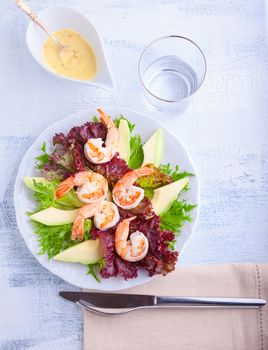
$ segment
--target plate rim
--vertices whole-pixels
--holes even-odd
[[[36,145],[42,142],[43,134],[56,127],[66,120],[72,119],[77,115],[81,115],[81,113],[91,113],[94,106],[80,109],[62,118],[47,126],[34,140],[30,146],[26,151],[20,162],[15,181],[13,195],[13,200],[15,211],[16,221],[17,227],[28,249],[41,266],[51,273],[69,284],[79,288],[110,292],[120,291],[143,285],[163,276],[159,275],[155,275],[141,282],[135,283],[129,286],[127,284],[123,286],[121,285],[116,288],[104,286],[106,288],[97,288],[74,284],[74,281],[69,280],[68,276],[63,278],[57,271],[53,271],[43,264],[38,257],[38,253],[33,253],[30,247],[30,242],[24,238],[22,223],[19,217],[19,212],[18,208],[19,204],[19,193],[18,189],[20,185],[21,178],[20,174],[22,171],[23,165],[28,154],[33,151]],[[137,115],[151,120],[162,128],[176,139],[184,151],[191,166],[194,171],[196,183],[196,190],[197,204],[195,214],[192,223],[191,231],[188,238],[179,252],[181,257],[184,251],[195,231],[199,220],[200,212],[200,180],[190,153],[182,140],[172,132],[169,128],[164,125],[162,121],[155,118],[149,114],[143,112],[139,112],[122,106],[107,106],[107,110],[111,109],[122,110],[121,114],[127,113]],[[179,259],[175,268],[174,273],[180,262]]]

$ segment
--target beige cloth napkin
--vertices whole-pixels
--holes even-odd
[[[113,317],[105,317],[93,314],[87,311],[84,312],[84,350],[145,350],[152,349],[157,350],[172,349],[195,350],[268,350],[268,305],[259,309],[249,309],[245,310],[231,309],[226,310],[206,309],[199,310],[173,309],[139,310],[129,314]],[[178,267],[175,272],[164,278],[160,277],[145,285],[129,289],[126,293],[132,293],[164,295],[195,296],[255,297],[268,300],[268,264],[228,264],[224,265],[212,265],[184,267]]]

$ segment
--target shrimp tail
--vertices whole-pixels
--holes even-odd
[[[55,196],[57,200],[58,199],[62,197],[71,190],[74,186],[74,180],[73,176],[71,176],[59,184],[55,192]]]
[[[78,215],[75,220],[72,229],[72,234],[71,239],[74,240],[79,239],[81,241],[83,239],[84,231],[84,220],[85,220],[83,216],[82,215]]]
[[[137,175],[137,177],[147,176],[148,175],[152,175],[154,173],[154,169],[149,167],[145,167],[147,166],[137,169],[134,170],[136,175]]]
[[[126,241],[126,238],[127,238],[129,230],[130,222],[137,218],[134,215],[133,217],[127,218],[120,222],[117,227],[115,237],[115,244],[116,250],[118,246],[119,251],[121,248],[122,241]],[[123,236],[127,236],[125,237]]]
[[[136,216],[132,216],[132,217],[126,219],[129,223],[137,218]]]
[[[84,232],[84,227],[85,219],[92,217],[97,213],[100,207],[101,203],[93,203],[91,204],[87,204],[80,208],[78,213],[73,224],[72,231],[72,240],[79,239],[80,241],[83,240]]]
[[[100,120],[104,126],[108,129],[114,127],[115,127],[115,125],[112,119],[101,109],[97,109],[98,113],[99,111],[100,116]]]

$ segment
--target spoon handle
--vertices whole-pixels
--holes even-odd
[[[16,0],[16,3],[19,8],[35,22],[38,24],[40,24],[39,18],[38,17],[30,8],[23,0]]]
[[[19,9],[20,9],[28,16],[48,34],[58,47],[60,47],[62,46],[55,36],[53,35],[41,21],[37,15],[37,14],[33,12],[29,6],[22,0],[16,0],[16,3]]]

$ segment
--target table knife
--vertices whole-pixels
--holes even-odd
[[[177,307],[198,308],[258,308],[266,304],[266,301],[262,299],[252,298],[226,298],[204,297],[194,297],[162,296],[130,294],[83,292],[74,292],[64,291],[59,293],[60,296],[81,306],[91,311],[101,314],[111,314],[109,315],[121,314],[143,308]]]

